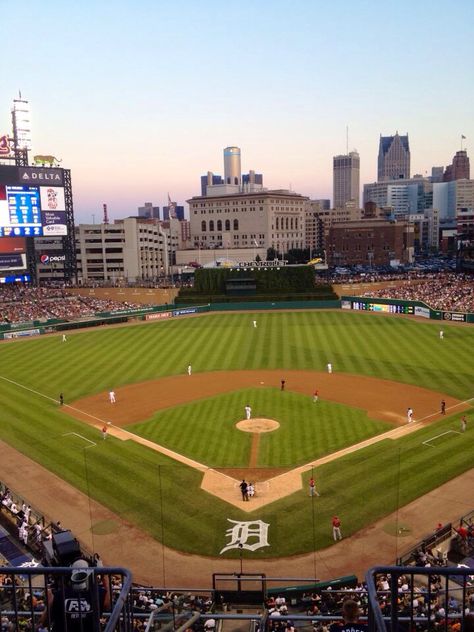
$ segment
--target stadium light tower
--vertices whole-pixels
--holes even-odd
[[[19,97],[13,100],[12,116],[13,136],[13,147],[17,165],[28,166],[28,152],[32,149],[31,132],[31,112],[29,102],[22,98],[21,91],[19,91]]]

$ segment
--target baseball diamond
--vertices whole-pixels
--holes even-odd
[[[344,538],[358,533],[470,468],[474,432],[457,433],[461,411],[471,415],[473,371],[470,359],[474,330],[445,324],[449,333],[440,345],[436,324],[367,314],[307,311],[258,313],[258,328],[253,327],[254,314],[217,314],[139,325],[71,333],[66,344],[58,344],[58,335],[3,344],[0,392],[4,406],[0,438],[113,512],[122,522],[136,526],[171,549],[216,559],[238,557],[239,550],[229,544],[231,524],[266,524],[268,542],[246,542],[246,558],[263,562],[332,547],[331,516],[341,517]],[[242,478],[252,482],[256,495],[244,503],[238,487]],[[239,428],[249,404],[255,422],[244,432]],[[320,496],[308,498],[307,481],[314,474]],[[406,408],[414,410],[414,424],[406,424]],[[107,442],[100,435],[104,424],[109,422]],[[446,415],[439,415],[439,401],[446,401]],[[71,437],[81,435],[88,449]],[[58,393],[64,394],[64,406],[59,406]],[[315,388],[320,393],[317,403],[312,399]],[[334,367],[330,375],[325,368],[329,361]],[[431,446],[429,438],[444,435]],[[95,520],[91,514],[89,528],[92,532]],[[115,403],[108,398],[113,390]]]

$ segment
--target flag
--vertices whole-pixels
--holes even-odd
[[[256,247],[259,247],[259,245],[257,241],[255,240],[254,239],[254,243]]]
[[[461,135],[462,140],[463,139],[466,139],[466,136],[465,135]]]

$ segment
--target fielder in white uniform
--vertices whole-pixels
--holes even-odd
[[[251,413],[252,411],[250,405],[248,405],[246,406],[245,407],[246,418],[248,421],[251,417]]]
[[[330,374],[332,374],[332,363],[328,363],[327,366],[327,372]]]
[[[407,422],[410,423],[413,421],[413,409],[409,407],[407,410]]]
[[[109,400],[112,404],[116,402],[115,393],[113,390],[109,392]]]
[[[187,368],[187,372],[190,377],[192,374],[192,366],[190,363]]]

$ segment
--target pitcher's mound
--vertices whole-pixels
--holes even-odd
[[[270,432],[275,430],[279,428],[280,424],[276,421],[271,419],[261,418],[251,418],[253,419],[239,421],[235,426],[240,430],[246,432],[257,433]]]

